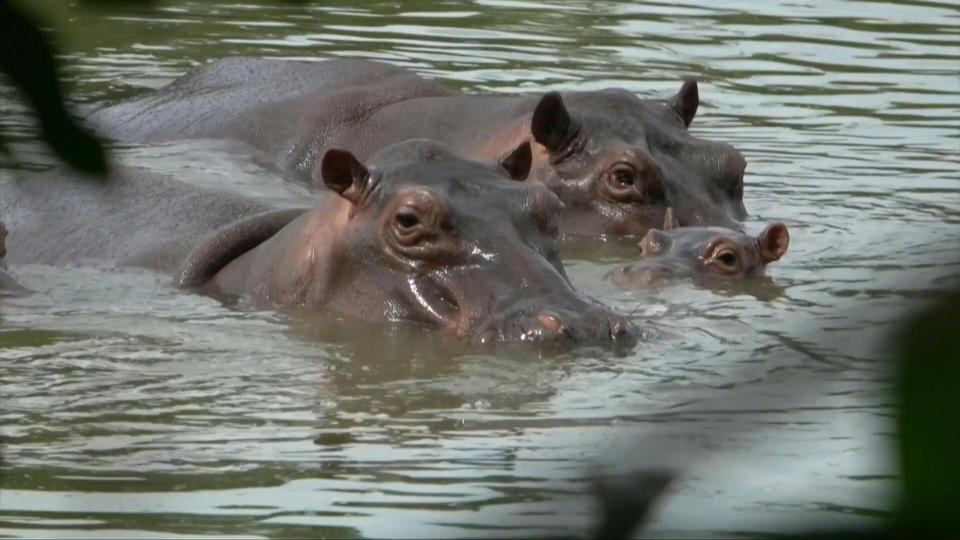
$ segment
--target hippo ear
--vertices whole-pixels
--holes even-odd
[[[689,127],[695,117],[699,104],[699,99],[698,88],[696,80],[688,79],[683,84],[678,93],[669,101],[669,105],[684,121],[685,127]]]
[[[525,141],[508,153],[499,159],[498,164],[505,169],[513,180],[520,181],[526,180],[529,175],[532,164],[532,152],[530,143]]]
[[[675,215],[674,211],[672,207],[668,207],[665,212],[664,219],[663,230],[671,230],[679,227],[680,225],[678,220]]]
[[[536,141],[545,147],[551,152],[559,151],[567,141],[572,124],[572,120],[558,92],[550,92],[543,96],[536,107],[531,122],[531,131]]]
[[[334,148],[327,151],[323,157],[320,169],[320,175],[324,184],[330,189],[334,191],[352,203],[357,204],[360,199],[369,174],[369,170],[348,151]]]
[[[777,222],[767,226],[758,238],[758,242],[761,258],[765,264],[778,260],[786,253],[789,243],[789,233],[785,224]]]

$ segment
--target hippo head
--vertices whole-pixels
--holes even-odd
[[[345,216],[332,241],[325,294],[336,311],[375,320],[420,322],[444,328],[466,339],[479,342],[542,340],[607,344],[634,342],[634,327],[625,318],[578,292],[570,283],[553,244],[559,232],[556,217],[562,205],[556,195],[540,183],[514,182],[528,175],[531,161],[530,144],[525,142],[495,165],[461,159],[438,142],[416,139],[385,148],[364,165],[346,150],[328,149],[313,176],[342,197]]]
[[[697,281],[728,280],[762,276],[765,272],[766,265],[781,258],[787,250],[789,243],[789,234],[786,225],[779,223],[770,224],[757,236],[719,227],[692,227],[670,228],[677,223],[668,212],[667,223],[663,230],[651,229],[640,242],[641,261],[615,271],[610,277],[615,283],[625,288],[636,288],[661,279],[680,278],[691,278]]]
[[[740,228],[737,221],[746,215],[742,200],[745,159],[730,145],[702,140],[691,135],[687,129],[695,116],[699,103],[696,81],[687,81],[673,98],[665,101],[639,99],[631,92],[621,89],[568,93],[563,98],[555,92],[544,95],[535,108],[529,127],[544,156],[533,176],[547,183],[566,205],[564,230],[576,234],[591,235],[640,236],[662,223],[667,205],[673,206],[681,225],[700,226],[712,225]]]

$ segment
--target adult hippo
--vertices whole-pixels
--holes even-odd
[[[22,286],[7,272],[6,259],[6,237],[8,232],[4,223],[0,221],[0,299],[13,296],[21,296],[29,291]]]
[[[778,260],[786,253],[789,243],[789,231],[784,223],[772,223],[756,236],[720,227],[678,227],[669,210],[663,230],[651,229],[640,242],[641,260],[612,272],[609,276],[614,283],[624,288],[640,288],[655,282],[667,279],[687,278],[704,283],[764,276],[767,265]]]
[[[314,62],[230,57],[193,70],[167,86],[146,95],[95,110],[89,118],[105,135],[142,142],[194,138],[231,138],[245,141],[262,151],[289,176],[308,182],[317,159],[330,147],[347,148],[363,159],[387,146],[406,139],[424,137],[442,141],[461,155],[488,161],[497,160],[524,141],[533,144],[533,165],[529,179],[545,183],[565,203],[560,226],[565,233],[591,236],[614,235],[641,235],[662,222],[667,205],[673,206],[682,225],[721,225],[735,228],[746,213],[742,202],[745,159],[731,146],[698,138],[687,132],[700,103],[696,81],[686,81],[676,95],[666,100],[641,100],[628,90],[616,89],[521,96],[475,96],[456,91],[400,67],[374,61],[347,59]]]
[[[554,250],[556,196],[541,184],[508,181],[528,173],[530,148],[524,143],[498,165],[458,159],[448,148],[433,141],[413,140],[383,149],[365,165],[347,151],[329,149],[317,169],[318,181],[334,192],[320,199],[312,209],[274,209],[229,193],[206,190],[129,169],[102,188],[84,183],[32,179],[0,192],[0,214],[9,216],[16,261],[61,264],[93,259],[110,259],[118,264],[151,268],[174,275],[178,286],[249,298],[255,305],[325,312],[366,320],[420,323],[441,328],[465,339],[478,342],[542,340],[599,344],[633,344],[635,329],[626,319],[573,289]]]

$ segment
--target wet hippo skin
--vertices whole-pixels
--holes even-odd
[[[227,138],[245,141],[266,154],[288,177],[308,183],[318,160],[328,148],[345,148],[363,160],[387,146],[407,139],[425,137],[441,141],[461,155],[488,161],[498,160],[522,142],[531,142],[533,163],[528,180],[545,183],[562,201],[561,228],[564,233],[587,236],[642,235],[662,222],[666,207],[672,206],[681,225],[716,225],[736,228],[746,213],[742,203],[745,160],[732,146],[699,138],[688,132],[700,104],[696,81],[684,82],[677,94],[665,100],[642,100],[627,90],[553,92],[522,96],[467,95],[400,67],[374,61],[341,59],[316,62],[243,58],[227,58],[193,70],[167,86],[140,97],[93,110],[89,119],[101,132],[113,137],[136,141],[163,141],[191,138]]]
[[[28,294],[29,290],[19,284],[15,278],[8,272],[6,262],[6,239],[8,232],[4,223],[0,220],[0,299]]]
[[[310,209],[278,209],[229,193],[195,187],[136,169],[120,169],[105,186],[54,178],[36,178],[10,185],[0,184],[0,214],[9,216],[13,261],[65,265],[101,258],[122,266],[146,267],[170,274],[179,286],[212,293],[243,296],[256,305],[299,311],[331,313],[364,320],[406,322],[438,328],[473,342],[522,341],[633,345],[635,328],[627,319],[574,289],[555,250],[557,196],[542,184],[518,181],[530,172],[530,147],[525,141],[495,164],[463,160],[438,142],[413,140],[389,147],[363,163],[346,150],[330,149],[316,168],[314,181],[329,192]]]

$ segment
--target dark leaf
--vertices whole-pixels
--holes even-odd
[[[21,90],[23,98],[31,105],[40,123],[41,137],[60,158],[79,171],[92,174],[105,175],[107,168],[104,150],[98,138],[78,124],[66,109],[57,75],[58,67],[53,50],[38,27],[37,22],[5,0],[0,0],[0,71],[5,72],[13,84]]]
[[[661,470],[646,470],[631,474],[617,477],[601,477],[596,480],[595,487],[602,511],[601,520],[592,537],[599,539],[609,539],[628,538],[633,531],[645,521],[652,507],[670,484],[674,477],[673,472]]]

